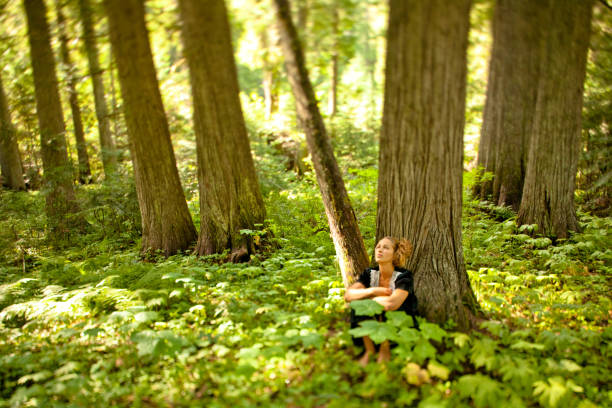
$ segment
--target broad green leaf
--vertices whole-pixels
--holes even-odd
[[[134,316],[135,321],[139,323],[147,323],[158,320],[159,316],[160,315],[156,312],[152,311],[145,311],[137,313]]]
[[[413,350],[413,357],[415,361],[421,363],[428,359],[434,358],[437,352],[437,351],[426,339],[420,339],[417,344]]]
[[[434,360],[430,360],[428,364],[427,369],[429,372],[431,376],[439,378],[442,380],[447,380],[449,376],[450,372],[450,370],[445,366],[439,363]]]
[[[442,340],[447,333],[441,328],[436,324],[428,322],[423,322],[420,327],[424,337],[428,339],[431,339],[438,342]]]
[[[373,316],[380,313],[384,312],[384,307],[378,303],[370,299],[364,299],[362,300],[355,300],[350,303],[351,308],[354,310],[356,315],[363,316]]]

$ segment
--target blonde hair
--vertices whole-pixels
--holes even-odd
[[[393,257],[393,265],[397,267],[404,267],[407,261],[410,257],[412,253],[413,249],[413,245],[409,240],[405,239],[400,239],[390,236],[386,236],[381,239],[387,239],[391,241],[394,252]]]

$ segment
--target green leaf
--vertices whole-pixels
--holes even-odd
[[[441,328],[436,324],[428,322],[423,322],[421,325],[421,331],[425,338],[434,340],[439,342],[443,339],[447,332]]]
[[[387,321],[394,326],[399,328],[404,327],[410,325],[411,327],[411,317],[403,311],[387,311],[385,315],[386,315]]]
[[[445,366],[439,363],[434,360],[431,360],[428,364],[427,369],[432,377],[436,377],[441,379],[442,380],[447,380],[449,376],[450,372],[450,370]]]
[[[355,300],[350,303],[351,308],[354,310],[356,315],[363,316],[373,316],[381,313],[384,311],[384,307],[378,303],[370,299],[364,299],[362,300]]]
[[[148,323],[154,321],[155,321],[159,318],[159,314],[157,312],[151,311],[145,311],[137,313],[134,316],[135,321],[139,323]]]
[[[386,340],[395,340],[397,337],[397,330],[393,326],[373,320],[367,320],[360,323],[360,327],[349,330],[349,333],[355,337],[360,337],[369,336],[372,341],[376,343],[380,343]]]
[[[426,339],[421,339],[417,344],[413,350],[413,359],[418,363],[422,363],[427,359],[434,358],[437,352],[437,351]]]
[[[500,401],[504,401],[506,398],[506,394],[503,389],[501,384],[487,376],[479,374],[467,375],[463,376],[457,381],[456,388],[460,395],[464,397],[472,398],[475,408],[487,408],[499,406]]]
[[[521,350],[525,351],[530,350],[543,350],[547,347],[546,346],[542,344],[534,343],[527,342],[523,340],[519,340],[519,341],[511,345],[510,348],[516,350]]]

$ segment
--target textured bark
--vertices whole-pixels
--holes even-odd
[[[579,150],[584,82],[593,1],[587,0],[578,2],[571,0],[541,1],[544,7],[540,24],[542,28],[540,70],[542,74],[539,79],[536,107],[533,122],[524,189],[517,222],[521,224],[538,224],[540,234],[566,239],[569,232],[579,230],[574,207],[574,197],[575,179]]]
[[[248,237],[240,234],[241,229],[255,229],[257,224],[264,224],[265,208],[256,175],[239,98],[237,71],[232,50],[230,28],[224,0],[179,0],[185,56],[189,66],[194,109],[194,123],[197,146],[198,174],[200,197],[200,213],[201,227],[196,252],[201,255],[220,253],[229,248],[233,254],[247,256],[253,249],[253,244]]]
[[[534,0],[497,0],[495,7],[495,28],[492,54],[495,59],[495,73],[490,79],[488,86],[492,88],[492,99],[486,101],[489,111],[494,109],[495,113],[486,116],[483,126],[483,138],[485,130],[489,133],[489,145],[485,147],[494,158],[487,170],[495,172],[492,182],[492,191],[487,188],[483,189],[484,194],[491,194],[492,201],[501,206],[510,206],[515,210],[519,209],[522,193],[527,159],[528,143],[536,100],[536,93],[538,81],[539,47],[539,8]]]
[[[3,179],[3,184],[14,190],[25,190],[25,185],[21,160],[16,137],[16,132],[11,120],[7,99],[5,94],[1,75],[0,77],[0,163]]]
[[[287,0],[274,0],[274,5],[277,17],[277,24],[281,39],[281,45],[286,65],[289,80],[296,103],[298,120],[305,132],[307,145],[311,155],[314,168],[325,208],[341,271],[344,284],[352,283],[357,275],[368,265],[368,257],[354,213],[321,116],[317,106],[315,95],[306,70],[304,58],[296,31],[291,19],[289,6]]]
[[[474,195],[478,196],[482,199],[489,199],[493,192],[493,183],[489,176],[485,177],[484,173],[494,173],[496,166],[496,147],[499,143],[498,138],[501,110],[502,105],[501,100],[501,92],[499,79],[501,74],[501,55],[503,51],[500,47],[493,47],[489,62],[489,67],[485,105],[483,115],[483,124],[482,124],[477,157],[477,167],[476,180],[473,191]],[[500,20],[502,17],[500,7],[495,7],[494,12],[492,26],[493,43],[500,37]]]
[[[143,227],[142,252],[161,250],[167,256],[189,247],[196,237],[195,229],[187,206],[177,170],[167,122],[160,94],[147,31],[145,24],[144,3],[140,0],[105,0],[104,4],[108,15],[110,38],[118,69],[120,87],[123,100],[131,154],[133,160],[135,181]]]
[[[330,84],[330,90],[328,104],[328,113],[329,117],[335,116],[337,109],[337,99],[338,77],[339,51],[339,15],[337,3],[333,2],[331,3],[332,11],[332,31],[333,39],[330,71],[331,69]]]
[[[78,179],[80,184],[87,184],[91,182],[92,176],[84,133],[81,112],[78,102],[78,96],[76,88],[75,67],[71,62],[65,25],[66,21],[62,11],[60,0],[56,0],[56,10],[62,63],[66,73],[67,82],[69,97],[69,104],[71,109],[78,159]]]
[[[43,0],[24,0],[24,4],[28,23],[28,33],[35,89],[35,94],[40,135],[43,164],[43,189],[46,193],[46,212],[51,235],[55,239],[61,238],[75,228],[81,228],[85,223],[82,217],[78,215],[79,207],[76,200],[72,182],[72,167],[68,159],[65,135],[65,126],[59,93],[48,23],[46,19],[46,8]]]
[[[88,60],[89,70],[92,82],[96,115],[98,123],[99,137],[101,148],[101,156],[103,164],[105,176],[108,178],[116,169],[116,154],[114,141],[111,133],[109,115],[105,97],[105,93],[102,75],[103,71],[99,62],[99,56],[93,22],[93,13],[91,7],[90,0],[79,0],[79,8],[83,31],[83,38]]]
[[[419,301],[420,312],[429,320],[441,323],[451,318],[464,330],[470,327],[477,305],[465,268],[461,240],[462,182],[462,161],[466,82],[466,54],[470,1],[391,0],[390,4],[383,121],[380,144],[377,224],[377,240],[387,235],[408,239],[414,244],[414,252],[407,264],[415,276],[415,291]]]

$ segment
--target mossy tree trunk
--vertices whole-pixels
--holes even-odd
[[[43,165],[43,188],[46,198],[46,211],[50,232],[53,239],[58,240],[77,229],[81,229],[85,224],[84,219],[78,214],[80,210],[76,200],[72,180],[72,167],[68,159],[65,135],[65,125],[59,93],[48,23],[46,17],[46,8],[43,0],[24,0],[28,26],[28,34],[33,72]]]
[[[252,239],[247,235],[241,235],[240,230],[248,229],[255,230],[257,224],[264,224],[265,210],[251,154],[250,146],[239,98],[237,71],[232,50],[230,28],[224,0],[179,0],[182,23],[182,34],[185,55],[189,66],[194,109],[194,123],[197,146],[198,174],[200,197],[200,231],[196,252],[201,255],[220,253],[227,249],[231,251],[233,260],[249,260],[248,254],[254,250]]]
[[[0,166],[3,178],[3,184],[14,190],[25,190],[25,184],[23,175],[23,171],[20,154],[17,141],[15,128],[12,123],[8,104],[0,72]]]
[[[541,234],[558,238],[567,238],[570,231],[575,231],[579,229],[574,206],[574,192],[580,140],[584,83],[593,2],[589,0],[579,1],[567,0],[543,1],[542,17],[539,23],[542,28],[539,84],[537,91],[537,99],[533,123],[523,195],[517,220],[518,224],[537,224]]]
[[[298,120],[305,132],[307,145],[310,152],[317,180],[322,196],[344,283],[346,285],[353,282],[355,278],[369,263],[365,246],[338,166],[317,103],[307,72],[303,54],[296,30],[291,19],[290,9],[287,0],[274,0],[273,4],[276,12],[282,48],[289,80],[296,103]]]
[[[452,318],[460,329],[466,330],[471,326],[477,305],[465,268],[461,239],[463,139],[466,85],[466,55],[470,0],[445,1],[441,0],[392,0],[390,3],[383,121],[380,144],[377,222],[377,240],[388,235],[408,239],[414,244],[414,252],[408,264],[415,276],[415,289],[421,313],[429,320],[440,323]]]
[[[114,141],[111,133],[109,115],[106,100],[103,79],[102,75],[103,71],[99,62],[99,56],[93,20],[93,11],[89,0],[79,0],[79,8],[83,31],[83,38],[88,60],[89,70],[92,82],[96,115],[98,124],[101,155],[106,179],[116,170],[117,160]]]
[[[69,97],[69,103],[71,111],[78,159],[78,181],[82,184],[89,184],[92,180],[91,170],[84,133],[80,107],[78,101],[78,94],[76,88],[75,67],[70,58],[70,54],[66,26],[67,23],[62,10],[61,0],[56,0],[56,8],[57,22],[60,44],[60,51],[62,63],[66,73],[66,78]]]
[[[122,97],[124,102],[125,117],[134,171],[135,181],[143,227],[142,246],[143,253],[160,250],[167,256],[188,248],[196,238],[196,233],[181,186],[167,122],[159,89],[145,21],[144,3],[140,0],[105,0],[104,4],[108,16],[111,44],[116,60]]]

